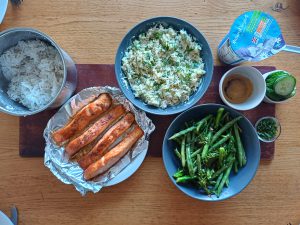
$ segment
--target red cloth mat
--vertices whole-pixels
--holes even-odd
[[[44,153],[45,142],[43,136],[44,129],[48,121],[57,110],[48,110],[35,115],[26,117],[20,117],[19,146],[20,156],[25,157],[42,157]],[[79,64],[77,65],[78,75],[78,86],[76,90],[76,93],[87,87],[94,86],[118,86],[117,83],[114,72],[114,65]],[[162,148],[162,143],[165,132],[171,122],[177,115],[167,116],[160,116],[148,114],[148,115],[153,121],[156,127],[156,129],[152,135],[150,140],[150,144],[148,154],[152,156],[161,157]],[[214,75],[210,87],[202,99],[197,104],[208,103],[222,103],[218,93],[218,86],[221,76],[231,67],[220,66],[216,66],[214,69]],[[250,121],[254,124],[261,116],[275,116],[275,104],[270,104],[262,103],[255,109],[243,112]],[[261,159],[271,160],[273,158],[275,147],[274,143],[261,143]],[[264,73],[275,69],[275,67],[267,66],[257,67],[262,73]]]

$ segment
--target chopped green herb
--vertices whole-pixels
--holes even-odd
[[[273,120],[275,119],[268,118],[264,118],[266,119],[262,119],[258,124],[256,128],[257,130],[258,135],[263,139],[266,140],[271,140],[276,136],[278,131],[278,127],[276,121]]]

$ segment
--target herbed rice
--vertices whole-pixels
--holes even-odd
[[[184,30],[177,31],[170,27],[166,28],[161,25],[158,25],[151,28],[145,33],[140,34],[133,42],[126,51],[122,61],[122,69],[130,84],[135,96],[140,98],[147,104],[162,108],[174,105],[187,101],[192,93],[196,91],[202,81],[202,77],[205,73],[204,68],[204,64],[200,55],[201,47],[195,40],[195,39]]]
[[[57,50],[52,46],[40,40],[31,40],[27,41],[19,41],[16,46],[14,46],[5,51],[0,57],[0,67],[5,78],[10,81],[7,92],[8,95],[11,99],[20,103],[27,107],[31,111],[39,109],[47,104],[55,97],[59,90],[63,80],[63,63]]]

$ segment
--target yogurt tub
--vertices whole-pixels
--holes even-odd
[[[270,57],[284,49],[287,46],[284,40],[279,26],[275,19],[270,15],[261,11],[249,11],[241,15],[234,21],[228,34],[222,40],[218,47],[218,53],[219,59],[223,62],[227,64],[233,65],[241,63],[247,61],[260,61]]]

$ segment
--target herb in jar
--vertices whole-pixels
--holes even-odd
[[[256,129],[257,131],[257,133],[260,137],[261,138],[268,141],[274,139],[276,136],[278,132],[278,126],[275,120],[271,118],[265,118],[258,122]]]

